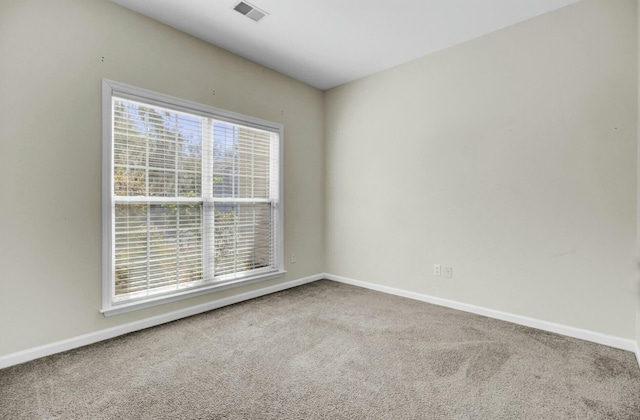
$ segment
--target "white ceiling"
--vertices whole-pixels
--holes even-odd
[[[239,0],[111,0],[119,4],[232,52],[323,90],[328,89],[449,47],[578,1],[573,0],[366,0],[247,0],[270,15],[256,23],[232,9]]]

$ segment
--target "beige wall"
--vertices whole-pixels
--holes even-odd
[[[106,0],[0,1],[0,233],[0,356],[161,314],[268,285],[326,272],[628,338],[634,337],[634,315],[637,307],[637,336],[640,345],[640,300],[634,285],[633,249],[636,238],[637,87],[638,83],[637,0],[588,0],[325,93],[319,91],[132,12]],[[101,78],[110,79],[285,124],[286,278],[107,318],[100,315]],[[434,263],[454,267],[454,280],[431,276]],[[296,253],[298,264],[289,264],[291,253]]]
[[[325,94],[325,159],[326,163],[325,236],[326,272],[338,275],[449,299],[621,337],[634,339],[637,298],[634,285],[634,248],[636,233],[637,12],[636,0],[587,0],[333,90]],[[454,280],[431,275],[433,263],[454,267]]]
[[[0,356],[45,344],[277,283],[323,272],[323,159],[323,93],[317,90],[210,45],[105,0],[0,1],[0,189],[2,196],[0,226]],[[285,235],[287,276],[282,279],[208,295],[104,319],[100,312],[101,234],[101,78],[113,80],[285,124]],[[297,264],[287,264],[295,251]]]
[[[636,355],[640,365],[640,194],[638,194],[637,228],[638,230],[636,242],[637,249],[636,278],[637,287],[636,294],[637,309],[636,318],[636,346],[637,344]],[[638,153],[637,162],[640,162],[640,0],[637,0],[637,12],[638,32],[637,30],[638,38],[638,55],[639,59],[638,76],[639,80],[638,85],[638,115],[637,119],[638,131]],[[638,186],[640,186],[640,165],[638,165],[638,173],[639,177]]]

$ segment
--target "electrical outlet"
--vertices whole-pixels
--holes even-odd
[[[436,276],[440,276],[441,274],[441,266],[438,264],[434,264],[433,269],[433,275]]]
[[[293,264],[297,263],[296,255],[294,254],[292,254],[291,259],[291,263]]]
[[[449,279],[453,278],[453,268],[451,267],[445,267],[444,270],[444,277]]]

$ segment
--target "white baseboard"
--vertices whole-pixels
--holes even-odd
[[[640,368],[640,344],[636,344],[636,348],[635,352],[636,358],[639,366]]]
[[[5,355],[0,357],[0,369],[87,345],[136,331],[155,326],[215,309],[255,298],[323,279],[325,275],[320,274],[263,288],[252,291],[179,310],[149,318],[102,330],[25,350]]]
[[[628,351],[635,352],[640,364],[640,351],[637,347],[636,343],[632,340],[559,324],[477,306],[394,288],[352,279],[325,273],[324,278],[335,281],[407,298],[455,309],[538,329],[588,341]]]
[[[80,347],[129,333],[212,310],[316,281],[324,278],[335,281],[442,306],[477,314],[563,335],[634,352],[640,367],[640,349],[633,340],[608,335],[495,310],[389,287],[347,278],[330,274],[319,274],[217,300],[146,319],[98,331],[37,347],[5,355],[0,357],[0,369],[57,353]]]

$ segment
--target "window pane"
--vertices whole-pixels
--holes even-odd
[[[202,203],[174,204],[116,204],[115,212],[115,295],[139,294],[144,295],[154,292],[162,292],[170,290],[177,290],[180,285],[203,280],[202,265]]]
[[[214,128],[213,170],[214,184],[214,198],[251,198],[270,199],[269,189],[271,173],[271,134],[263,131],[246,127],[240,127],[229,124],[215,123]]]
[[[146,106],[131,101],[114,99],[114,195],[119,196],[186,197],[201,197],[202,157],[202,118],[195,116],[173,112],[156,107]]]
[[[215,205],[215,275],[220,276],[267,267],[274,266],[274,257],[272,247],[272,211],[270,203],[248,204],[220,204]]]
[[[117,196],[146,196],[146,170],[134,169],[122,167],[115,167],[114,174],[114,194]]]
[[[201,174],[198,172],[190,172],[184,171],[178,173],[178,197],[199,197],[202,195],[201,188]]]

